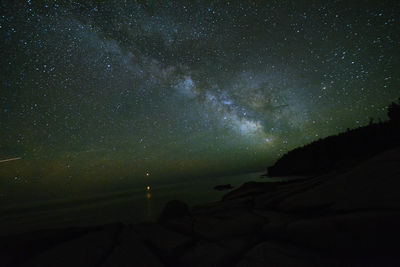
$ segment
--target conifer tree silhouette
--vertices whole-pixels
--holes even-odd
[[[394,102],[393,102],[389,105],[387,114],[391,121],[398,122],[400,122],[400,97],[398,100],[398,104],[397,104]]]

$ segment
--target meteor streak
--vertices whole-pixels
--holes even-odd
[[[4,159],[0,160],[0,163],[11,161],[19,160],[23,158],[20,157],[13,157],[15,158]]]

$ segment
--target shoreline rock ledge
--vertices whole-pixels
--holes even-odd
[[[400,266],[400,257],[398,253],[398,242],[400,238],[400,149],[398,148],[380,154],[369,160],[347,170],[289,182],[269,183],[248,183],[226,194],[222,200],[189,209],[185,204],[179,201],[169,203],[158,221],[131,225],[124,225],[119,223],[93,227],[38,231],[31,233],[2,237],[0,255],[3,266],[344,266]]]

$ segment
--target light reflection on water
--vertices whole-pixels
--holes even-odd
[[[216,201],[220,200],[230,190],[224,191],[218,191],[212,188],[217,185],[230,183],[235,189],[245,182],[252,181],[272,181],[267,178],[260,178],[261,173],[252,173],[239,175],[214,178],[201,179],[188,182],[163,186],[150,186],[140,190],[135,189],[130,193],[115,193],[109,197],[105,197],[88,201],[81,201],[77,203],[62,202],[58,209],[56,204],[52,209],[41,209],[40,205],[21,212],[0,212],[0,229],[7,229],[8,233],[14,232],[27,231],[32,229],[94,225],[115,222],[132,223],[136,223],[144,221],[155,220],[167,202],[176,199],[182,200],[190,206]],[[5,234],[0,231],[0,235]]]
[[[146,194],[147,201],[146,202],[146,208],[147,206],[146,212],[146,216],[145,220],[151,220],[156,216],[153,213],[152,203],[151,194],[152,193],[148,192]]]

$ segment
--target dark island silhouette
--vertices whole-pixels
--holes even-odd
[[[277,182],[249,182],[225,195],[222,200],[190,208],[183,201],[175,200],[168,203],[157,221],[129,225],[118,223],[88,227],[44,230],[0,237],[1,266],[240,266],[400,266],[398,251],[400,216],[400,159],[399,134],[400,102],[390,104],[388,111],[389,122],[376,123],[321,140],[291,151],[267,171],[272,175],[309,174],[306,178]]]

